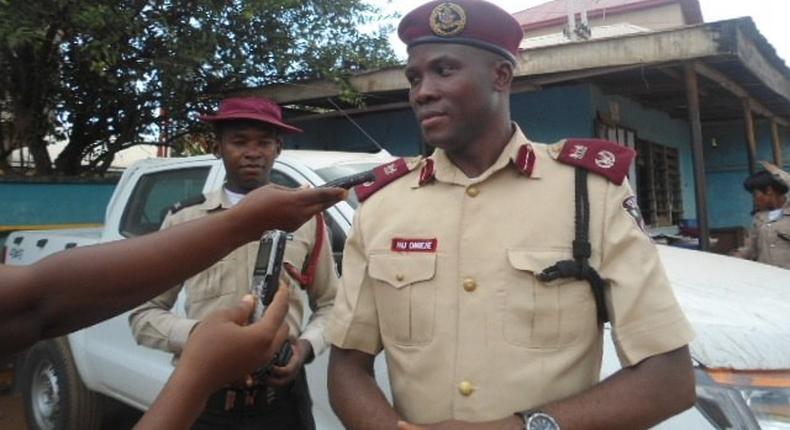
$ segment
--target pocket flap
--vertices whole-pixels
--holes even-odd
[[[526,271],[538,274],[547,268],[554,265],[559,261],[572,259],[572,254],[570,249],[548,249],[544,250],[524,249],[508,249],[507,252],[509,262],[515,269]]]
[[[368,269],[370,277],[387,283],[397,288],[401,288],[407,285],[432,279],[434,277],[436,268],[436,254],[413,254],[407,255],[385,254],[374,254],[369,256],[369,264]]]

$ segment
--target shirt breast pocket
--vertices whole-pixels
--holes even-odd
[[[234,293],[237,289],[244,288],[249,289],[249,284],[245,287],[239,284],[238,273],[240,269],[240,261],[235,258],[227,258],[220,261],[191,279],[187,283],[188,286],[187,293],[189,303],[198,303],[228,294]]]
[[[583,335],[593,333],[598,330],[594,300],[588,283],[574,278],[565,278],[546,283],[539,281],[535,276],[558,261],[572,259],[570,249],[535,250],[523,249],[508,249],[507,255],[510,268],[507,282],[499,293],[503,320],[503,334],[506,342],[522,347],[540,349],[553,349],[573,343]]]
[[[436,289],[429,281],[434,278],[436,270],[436,254],[405,254],[375,254],[370,256],[368,269],[369,275],[374,281],[374,294],[382,337],[385,342],[389,340],[402,345],[417,345],[432,341],[435,321]]]

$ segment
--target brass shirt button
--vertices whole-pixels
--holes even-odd
[[[474,279],[470,278],[466,278],[463,283],[463,287],[465,291],[469,292],[473,292],[476,289],[477,285]]]
[[[399,282],[404,280],[405,278],[403,274],[402,273],[398,273],[396,276],[396,280],[399,281]]]
[[[469,396],[473,393],[475,389],[471,382],[467,381],[463,381],[459,384],[458,389],[461,395],[465,396]]]
[[[467,195],[471,197],[475,197],[479,195],[480,191],[477,187],[473,186],[469,186],[466,191]]]

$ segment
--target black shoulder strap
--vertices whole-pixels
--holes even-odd
[[[591,255],[591,245],[589,241],[589,218],[590,214],[589,203],[589,195],[587,185],[587,170],[577,167],[575,171],[575,237],[573,243],[573,260],[566,260],[560,261],[545,269],[537,278],[543,282],[549,282],[557,279],[574,277],[581,280],[585,280],[590,284],[596,305],[598,323],[608,322],[609,318],[604,295],[605,282],[589,264],[589,259]]]

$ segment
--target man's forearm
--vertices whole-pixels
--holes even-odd
[[[203,411],[209,395],[207,388],[201,385],[195,373],[185,369],[177,368],[152,405],[133,429],[138,430],[173,430],[190,428]]]
[[[34,282],[31,288],[41,291],[42,299],[37,301],[39,307],[37,311],[44,323],[42,333],[46,337],[59,335],[104,319],[137,305],[200,271],[242,244],[245,237],[233,223],[232,214],[221,213],[187,223],[147,236],[106,244],[74,249],[50,256],[31,268],[35,273]]]
[[[356,430],[372,430],[376,429],[395,430],[400,417],[392,408],[376,383],[373,368],[373,357],[358,351],[341,349],[333,346],[330,355],[328,382],[331,406],[347,429]]]
[[[549,404],[541,408],[556,417],[563,430],[581,430],[592,429],[623,430],[646,429],[692,406],[694,402],[694,378],[687,346],[676,350],[649,358],[635,366],[623,369],[585,392],[562,401]]]

